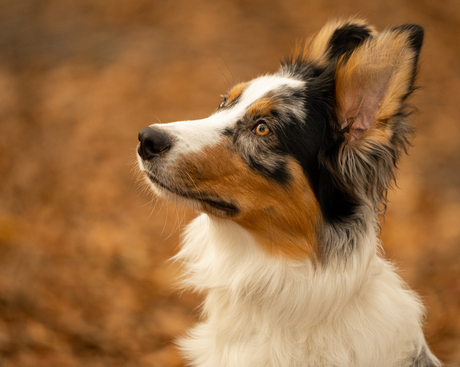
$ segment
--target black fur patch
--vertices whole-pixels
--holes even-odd
[[[336,30],[329,41],[328,50],[329,48],[329,59],[337,58],[352,51],[371,35],[371,30],[365,26],[361,25],[352,24],[348,23],[341,27]]]
[[[408,33],[410,45],[413,50],[415,54],[414,61],[414,68],[412,74],[410,83],[411,87],[408,92],[404,97],[403,95],[403,100],[407,98],[415,89],[414,85],[416,80],[418,69],[417,71],[417,66],[420,52],[423,44],[424,34],[424,30],[421,26],[414,24],[407,24],[392,28],[391,31],[401,33]]]
[[[329,170],[322,162],[322,158],[326,155],[338,156],[336,149],[340,146],[343,139],[343,133],[339,131],[334,112],[334,91],[335,87],[334,78],[335,67],[331,66],[326,69],[319,69],[312,64],[302,65],[295,63],[289,73],[303,79],[307,82],[301,104],[307,116],[305,121],[291,121],[282,123],[280,138],[282,150],[294,157],[301,165],[306,176],[310,182],[321,208],[324,219],[331,223],[342,222],[355,212],[357,201],[345,191],[340,189]],[[289,65],[283,65],[282,70],[288,70]]]
[[[411,48],[413,48],[415,52],[416,50],[417,55],[417,57],[419,53],[423,44],[424,34],[424,28],[416,24],[405,24],[400,26],[392,28],[391,31],[393,31],[403,33],[409,33],[409,39]]]
[[[228,128],[225,128],[222,132],[223,135],[228,137],[232,137],[236,131],[232,128],[226,127]]]
[[[289,176],[286,166],[286,164],[284,161],[280,161],[276,162],[275,167],[270,169],[263,165],[258,162],[257,158],[253,156],[249,156],[248,161],[249,167],[258,171],[265,176],[270,178],[276,181],[281,184],[285,184],[288,182]]]

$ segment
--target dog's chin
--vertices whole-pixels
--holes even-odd
[[[207,195],[203,193],[189,193],[172,189],[162,183],[149,173],[146,173],[146,179],[154,193],[158,196],[166,200],[186,206],[198,211],[224,218],[234,217],[240,212],[237,206],[221,199],[211,198]]]

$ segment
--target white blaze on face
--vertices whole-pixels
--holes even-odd
[[[304,86],[305,82],[298,80],[285,77],[275,76],[262,76],[248,83],[235,105],[227,109],[223,109],[207,118],[198,120],[176,122],[165,124],[155,124],[155,127],[163,129],[173,137],[174,141],[173,149],[168,153],[169,157],[173,161],[177,156],[200,151],[205,147],[217,144],[224,129],[233,127],[237,121],[243,117],[251,105],[268,93],[279,88],[284,87],[299,89]]]

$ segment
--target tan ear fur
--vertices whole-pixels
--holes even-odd
[[[374,27],[368,25],[367,22],[361,19],[351,18],[344,20],[334,20],[327,23],[319,32],[308,39],[305,44],[296,48],[294,55],[307,62],[314,61],[320,66],[324,66],[329,62],[328,53],[331,39],[335,31],[340,28],[347,25],[353,25],[366,27],[372,31],[372,34],[376,33]]]
[[[402,112],[404,101],[413,89],[413,82],[417,57],[417,50],[412,49],[410,36],[408,32],[389,30],[367,40],[348,57],[342,57],[336,69],[336,87],[337,115],[341,128],[345,130],[348,138],[348,142],[359,142],[364,140],[384,143],[388,143],[392,137],[398,120],[393,118]]]

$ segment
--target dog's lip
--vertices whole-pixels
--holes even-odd
[[[229,202],[219,199],[212,198],[204,193],[199,193],[185,192],[178,190],[171,189],[171,188],[163,183],[150,172],[146,171],[147,176],[153,183],[170,192],[179,196],[183,197],[187,199],[192,199],[200,202],[217,210],[222,211],[231,216],[236,215],[240,210],[233,204]]]
[[[206,198],[200,198],[198,200],[209,205],[214,208],[225,212],[230,215],[234,215],[238,213],[238,209],[234,204],[218,199],[220,200],[214,200]]]

